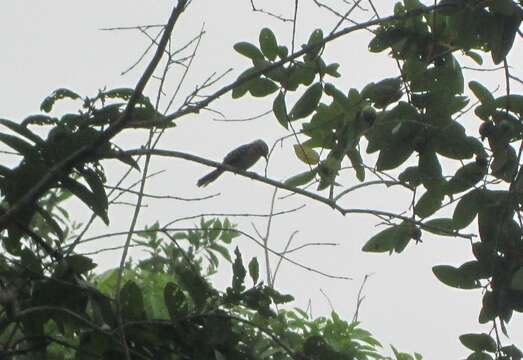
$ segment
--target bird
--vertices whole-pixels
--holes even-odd
[[[269,150],[267,145],[263,140],[259,139],[250,143],[242,145],[231,151],[224,157],[222,164],[231,166],[241,170],[246,170],[252,166],[262,157],[263,157],[267,160]],[[204,187],[218,178],[225,170],[218,168],[199,179],[196,186]]]

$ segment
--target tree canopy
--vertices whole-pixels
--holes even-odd
[[[156,223],[142,229],[136,228],[152,159],[158,156],[178,158],[232,172],[326,205],[325,210],[346,215],[358,213],[378,218],[385,227],[361,243],[363,252],[398,254],[423,241],[424,234],[468,239],[472,261],[464,259],[460,266],[435,265],[432,272],[442,283],[457,289],[483,289],[478,322],[489,325],[489,332],[463,334],[458,340],[471,351],[467,359],[522,359],[523,353],[508,339],[512,315],[523,311],[523,252],[521,207],[523,203],[523,94],[517,93],[523,83],[513,72],[518,66],[507,61],[523,19],[523,5],[516,1],[443,0],[429,6],[417,0],[397,1],[388,17],[381,17],[370,0],[371,19],[354,25],[349,18],[361,1],[352,4],[331,32],[316,28],[301,47],[280,42],[271,27],[260,28],[257,42],[239,35],[233,50],[249,64],[235,81],[223,86],[221,76],[213,76],[190,92],[177,110],[163,110],[159,105],[169,67],[182,63],[188,70],[197,50],[179,59],[179,52],[198,44],[201,34],[177,51],[169,46],[179,21],[190,11],[191,1],[178,0],[156,40],[152,38],[148,63],[134,87],[102,89],[93,97],[60,87],[41,102],[40,113],[18,121],[1,118],[0,143],[18,158],[15,165],[0,162],[0,228],[2,251],[0,258],[0,356],[15,359],[355,359],[386,359],[380,344],[357,320],[345,321],[333,310],[330,317],[313,318],[306,310],[288,307],[294,297],[272,286],[278,267],[271,269],[267,260],[269,252],[286,262],[294,260],[265,246],[265,264],[257,258],[245,260],[233,239],[250,236],[225,216],[204,217],[192,228]],[[308,168],[281,181],[180,151],[156,147],[164,131],[176,131],[177,120],[210,108],[214,101],[230,93],[233,98],[271,98],[273,118],[293,140],[296,159]],[[109,196],[134,189],[106,185],[110,159],[142,175],[119,266],[104,273],[96,273],[92,255],[76,252],[80,243],[104,239],[83,238],[95,217],[110,224],[109,208],[115,200]],[[367,51],[374,53],[387,52],[397,64],[397,72],[383,79],[372,79],[362,88],[341,88],[336,81],[343,66],[325,54],[329,45],[356,32],[368,30],[374,34]],[[411,205],[402,213],[348,207],[344,201],[355,188],[378,184],[401,187],[409,193]],[[502,70],[505,89],[495,92],[474,77],[465,79],[462,62],[465,57],[477,63],[477,71],[488,70],[483,63],[487,57]],[[148,141],[141,148],[129,149],[118,143],[117,135],[138,130],[149,131]],[[232,264],[232,280],[226,290],[214,288],[210,279],[220,268],[220,260]],[[69,216],[67,203],[78,201],[92,213],[91,221],[81,225]],[[53,116],[56,104],[70,99],[80,103],[78,111]],[[150,255],[136,262],[128,258],[131,246],[142,246]],[[289,20],[251,3],[253,11],[296,24],[296,15]],[[422,359],[421,355],[401,352],[392,347],[395,360]],[[152,78],[161,79],[155,99],[146,90]],[[351,187],[341,186],[341,177],[353,177],[361,184]],[[464,119],[473,119],[475,126],[464,125]]]

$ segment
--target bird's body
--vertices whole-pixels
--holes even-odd
[[[222,163],[242,170],[246,170],[252,166],[262,157],[267,157],[268,153],[268,145],[262,140],[257,140],[250,143],[242,145],[228,153],[225,157]],[[198,180],[197,184],[199,187],[206,186],[210,183],[218,178],[224,171],[223,169],[216,169]]]

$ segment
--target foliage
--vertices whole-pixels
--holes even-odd
[[[293,298],[261,283],[257,259],[245,266],[238,248],[231,258],[228,247],[239,233],[227,219],[202,219],[198,228],[172,231],[155,224],[136,236],[135,244],[149,249],[149,258],[99,275],[92,273],[96,266],[91,257],[75,253],[79,227],[61,205],[64,200],[77,199],[106,224],[110,222],[103,161],[112,158],[140,171],[137,161],[110,140],[106,131],[128,113],[133,115],[124,127],[148,129],[174,127],[173,118],[161,115],[146,96],[139,96],[132,112],[126,110],[127,102],[135,96],[135,89],[120,88],[100,91],[95,97],[83,97],[68,89],[58,89],[42,102],[41,112],[18,122],[0,118],[0,141],[21,158],[13,168],[0,164],[1,244],[5,252],[0,259],[0,356],[9,358],[104,359],[134,358],[175,359],[385,359],[379,353],[379,343],[356,323],[345,323],[334,311],[329,318],[310,319],[304,311],[281,308]],[[416,0],[405,0],[394,5],[394,16],[379,22],[368,50],[376,53],[388,51],[401,67],[401,73],[370,82],[361,89],[341,89],[333,82],[340,76],[338,63],[327,61],[323,51],[330,41],[361,27],[326,37],[321,29],[314,30],[299,52],[291,54],[269,27],[259,31],[258,46],[242,40],[233,49],[251,63],[232,87],[232,98],[274,96],[273,111],[278,123],[288,132],[300,124],[304,140],[293,148],[298,159],[307,165],[308,171],[289,177],[285,184],[296,187],[318,182],[317,191],[329,190],[324,202],[334,205],[344,162],[349,163],[360,183],[373,174],[386,175],[413,192],[411,216],[382,214],[388,225],[363,246],[363,251],[401,253],[413,241],[420,243],[423,231],[444,236],[469,237],[474,260],[458,266],[434,265],[433,272],[442,283],[461,289],[484,288],[479,320],[507,333],[506,325],[514,312],[523,312],[523,244],[521,240],[523,193],[523,176],[520,165],[523,134],[523,95],[512,92],[497,96],[474,78],[466,85],[460,61],[464,55],[482,66],[484,52],[510,72],[506,60],[523,18],[522,4],[509,0],[491,2],[444,0],[430,9]],[[459,341],[473,352],[468,359],[522,359],[522,351],[486,334],[464,334]],[[232,284],[222,293],[207,281],[218,268],[220,255],[233,265]],[[49,115],[57,101],[81,101],[81,111],[56,118]],[[478,136],[471,135],[462,124],[470,99],[465,93],[468,88],[478,102],[472,105]],[[479,239],[460,233],[477,219]],[[452,217],[435,216],[446,205],[456,202]],[[396,359],[421,359],[420,355],[411,356],[393,349]],[[378,156],[374,167],[365,166],[366,153]],[[195,105],[184,113],[199,111],[217,97],[208,97],[201,107]],[[300,91],[296,101],[290,105],[287,94]],[[38,136],[37,126],[47,130],[47,137]],[[253,286],[246,285],[247,273]]]

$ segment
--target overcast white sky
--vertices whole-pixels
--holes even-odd
[[[277,211],[307,204],[302,211],[274,219],[271,242],[275,250],[281,250],[292,232],[299,229],[294,245],[310,242],[338,242],[340,246],[308,248],[292,258],[327,273],[354,277],[354,281],[332,280],[284,263],[277,279],[277,288],[295,295],[297,307],[305,308],[310,298],[314,315],[328,314],[330,307],[320,288],[327,294],[337,312],[347,319],[352,319],[358,287],[365,274],[374,273],[364,291],[366,297],[359,319],[384,345],[393,344],[402,351],[419,352],[428,360],[462,358],[467,352],[458,342],[459,334],[489,330],[489,326],[478,326],[477,319],[481,303],[481,291],[459,291],[439,283],[430,270],[434,264],[458,265],[472,259],[469,243],[464,239],[436,237],[424,233],[422,245],[410,245],[403,254],[393,256],[361,253],[361,247],[378,229],[375,217],[354,215],[343,217],[326,206],[295,196],[276,202]],[[67,87],[83,95],[95,95],[99,88],[133,87],[144,68],[140,66],[124,76],[119,75],[138,58],[148,44],[144,35],[134,31],[103,32],[99,28],[165,23],[171,10],[173,1],[97,0],[82,2],[61,0],[47,1],[12,0],[3,2],[0,14],[0,41],[2,52],[0,59],[0,117],[21,121],[27,115],[38,113],[41,100],[57,88]],[[195,0],[176,26],[173,39],[174,46],[180,46],[197,34],[203,26],[206,32],[181,94],[186,94],[212,74],[234,69],[219,85],[227,85],[250,64],[231,49],[237,41],[257,42],[259,30],[266,26],[273,28],[280,43],[290,45],[291,27],[259,13],[251,13],[249,0],[219,1]],[[147,201],[139,222],[140,227],[158,220],[164,223],[178,217],[206,213],[267,213],[273,188],[228,173],[206,189],[196,188],[195,181],[210,169],[180,160],[154,159],[150,172],[165,169],[166,173],[150,180],[146,189],[150,193],[190,197],[221,193],[220,197],[205,202]],[[162,138],[160,148],[184,151],[217,160],[237,145],[261,138],[270,143],[287,134],[271,115],[249,122],[217,122],[215,113],[204,112],[178,120],[177,127]],[[367,54],[370,33],[361,30],[326,47],[325,58],[330,62],[340,62],[342,78],[335,82],[342,88],[361,88],[365,83],[397,75],[395,63],[384,54]],[[407,208],[410,200],[401,189],[368,187],[347,197],[344,203],[346,207],[377,209],[399,212]],[[297,32],[297,44],[305,43],[312,29],[321,27],[327,34],[338,20],[314,5],[312,0],[301,0]],[[248,96],[235,102],[227,95],[212,105],[230,119],[250,117],[270,109],[273,96],[261,101]],[[306,169],[292,154],[292,140],[274,153],[269,164],[268,176],[275,179],[284,179]],[[129,227],[131,208],[116,205],[111,211],[112,224],[108,229],[100,223],[91,231],[92,235],[125,230]],[[123,148],[135,148],[144,143],[146,132],[129,131],[116,140]],[[290,17],[293,1],[258,1],[267,10]],[[262,257],[262,250],[247,239],[242,237],[237,243],[247,260],[252,256]],[[120,252],[112,252],[97,258],[101,270],[118,266]],[[509,328],[518,346],[523,346],[521,338],[523,323],[521,315],[516,313]],[[236,218],[242,229],[254,234],[251,221],[263,232],[266,225],[264,220]],[[503,84],[502,72],[480,74],[492,89]],[[114,182],[124,169],[112,162],[106,166],[110,181]],[[111,238],[90,246],[95,249],[122,244],[125,238]],[[181,68],[168,78],[166,93],[170,96],[177,85]],[[393,1],[375,0],[382,16],[391,14]],[[515,65],[523,56],[520,38],[508,62]],[[219,286],[227,286],[230,276],[229,265],[224,263],[227,269],[216,280]],[[463,124],[473,132],[477,128],[478,120],[470,116],[463,118]],[[341,178],[344,186],[356,183],[354,174],[349,171]],[[349,6],[338,0],[325,0],[343,13]],[[146,93],[154,97],[158,83],[153,79]],[[74,212],[85,220],[88,211],[79,205]],[[57,112],[74,109],[78,104],[60,106]],[[368,19],[370,12],[358,11],[357,19]],[[264,165],[260,163],[252,169],[261,173]],[[365,160],[372,165],[376,158],[371,157]],[[465,72],[468,79],[478,73]],[[136,172],[131,182],[140,178]]]

